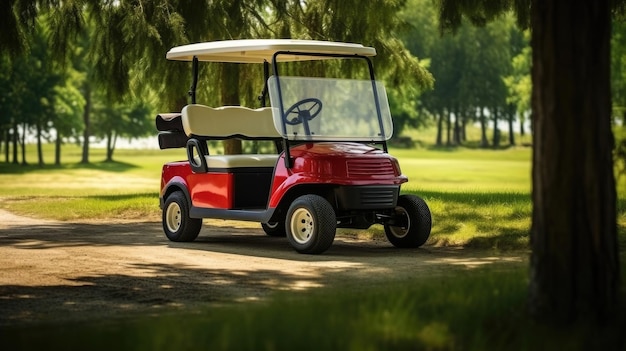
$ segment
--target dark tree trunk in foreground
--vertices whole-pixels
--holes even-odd
[[[616,225],[616,194],[611,150],[613,145],[610,116],[609,56],[610,20],[609,0],[580,1],[560,0],[533,0],[531,5],[533,61],[532,77],[534,90],[532,95],[534,137],[533,160],[533,201],[531,273],[529,291],[529,305],[532,314],[543,320],[552,320],[557,322],[600,321],[607,319],[615,307],[619,283],[619,273]]]

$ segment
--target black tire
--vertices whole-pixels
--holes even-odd
[[[202,223],[202,219],[192,218],[189,217],[189,208],[187,200],[182,191],[175,191],[168,196],[165,201],[162,213],[162,221],[163,229],[168,239],[175,242],[189,242],[196,239],[201,229]]]
[[[266,223],[261,223],[261,226],[264,231],[268,236],[277,237],[285,237],[286,235],[285,223],[283,222],[270,222]]]
[[[304,195],[297,198],[291,205],[288,210],[285,224],[286,235],[291,245],[297,252],[307,254],[318,254],[327,250],[332,244],[334,240],[336,229],[336,215],[334,210],[330,203],[322,197],[317,195]]]
[[[427,241],[430,235],[432,222],[431,213],[428,206],[424,200],[417,196],[411,195],[401,195],[398,199],[397,205],[395,209],[395,215],[394,222],[403,224],[397,226],[387,225],[384,226],[386,237],[394,246],[401,248],[412,248],[419,247]]]

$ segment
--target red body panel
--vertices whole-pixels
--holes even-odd
[[[284,194],[293,187],[302,184],[326,184],[359,186],[364,185],[398,185],[407,181],[406,176],[402,175],[397,162],[395,158],[379,149],[358,143],[340,143],[318,142],[298,145],[291,148],[290,152],[293,163],[291,168],[286,168],[283,153],[280,158],[275,169],[270,195],[269,208],[277,207]],[[168,185],[173,182],[180,182],[188,189],[193,205],[197,207],[210,208],[231,209],[233,205],[233,173],[207,173],[197,174],[193,173],[187,161],[167,163],[163,168],[161,196]]]
[[[167,185],[176,182],[180,183],[186,187],[189,193],[193,205],[197,207],[229,209],[233,206],[233,174],[227,173],[193,173],[189,165],[188,161],[178,161],[164,164],[162,172],[161,197]]]
[[[198,207],[232,209],[233,207],[233,195],[234,191],[233,182],[233,174],[227,173],[206,173],[204,174],[191,174],[188,178],[188,182],[190,190],[191,199],[194,206]]]

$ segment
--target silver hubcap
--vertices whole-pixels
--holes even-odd
[[[167,227],[170,232],[174,233],[178,231],[181,225],[181,210],[179,204],[173,201],[168,207],[166,213],[166,223]]]
[[[397,215],[405,217],[407,224],[405,227],[390,226],[389,228],[391,232],[395,237],[402,238],[406,236],[410,227],[411,223],[410,222],[410,218],[406,210],[402,207],[397,207],[395,210]]]
[[[308,242],[311,238],[315,229],[315,226],[313,218],[311,214],[308,210],[303,208],[300,208],[295,210],[291,218],[290,228],[293,238],[296,242],[300,244],[304,244]]]

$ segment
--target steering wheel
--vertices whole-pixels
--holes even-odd
[[[296,125],[302,123],[308,122],[314,118],[320,113],[322,108],[322,103],[320,99],[314,98],[307,98],[297,102],[287,109],[284,115],[284,120],[286,124],[292,125]],[[304,106],[309,103],[313,103],[308,107]]]

